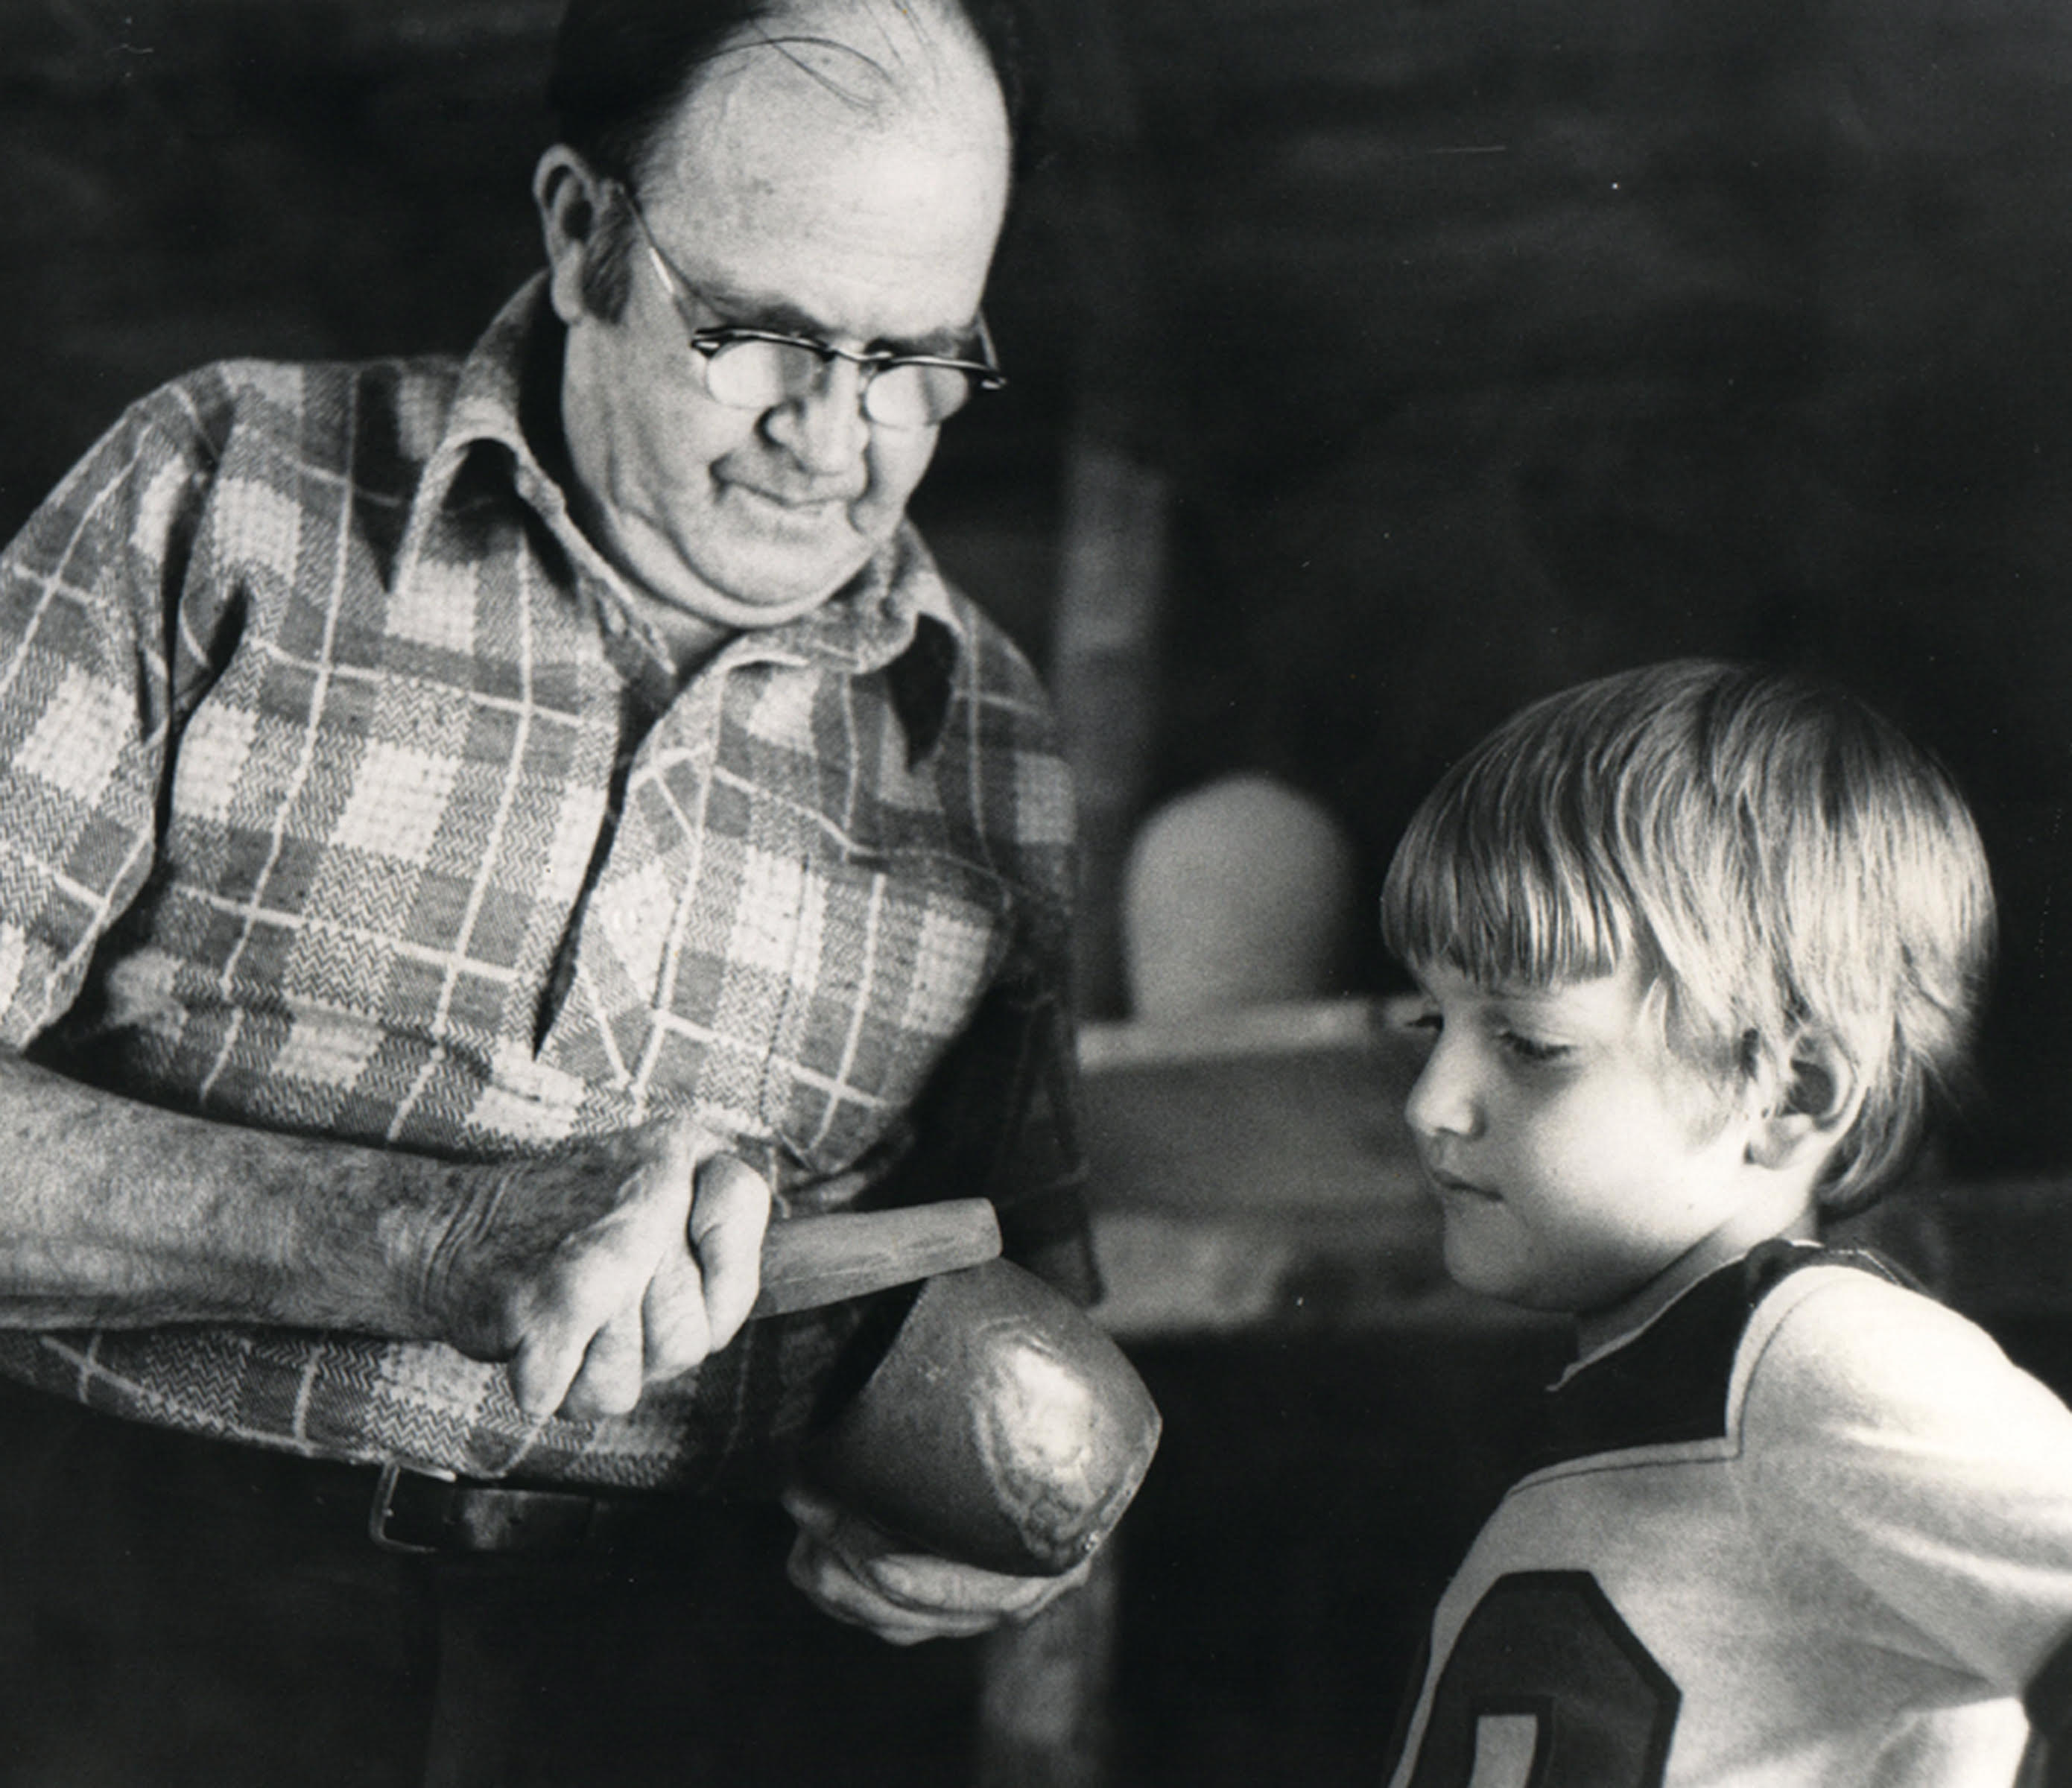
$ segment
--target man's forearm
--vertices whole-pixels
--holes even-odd
[[[436,1334],[421,1284],[438,1226],[465,1201],[458,1168],[414,1156],[248,1129],[171,1112],[88,1087],[9,1055],[0,1054],[0,1327],[136,1326],[207,1320],[364,1331],[406,1338]]]

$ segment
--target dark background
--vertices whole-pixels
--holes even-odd
[[[2004,901],[2004,962],[1984,1048],[1986,1099],[1950,1145],[1959,1169],[2003,1174],[2072,1164],[2072,10],[2042,0],[1036,0],[1059,76],[1050,164],[1024,191],[988,306],[1013,387],[954,426],[915,509],[951,570],[1047,662],[1069,443],[1114,440],[1166,480],[1170,575],[1159,605],[1145,800],[1229,768],[1267,767],[1324,798],[1355,835],[1367,899],[1408,809],[1446,760],[1527,697],[1599,671],[1687,651],[1762,656],[1827,672],[1858,688],[1950,762],[1980,813]],[[461,351],[539,258],[528,180],[548,128],[538,98],[555,0],[0,0],[0,536],[135,395],[210,357]],[[1462,1444],[1515,1367],[1291,1339],[1147,1357],[1171,1435],[1131,1529],[1122,1665],[1124,1752],[1145,1781],[1371,1781],[1416,1608],[1473,1524],[1489,1461]],[[968,1653],[940,1646],[912,1659],[844,1650],[835,1664],[948,1745],[968,1687]],[[881,1731],[825,1780],[909,1780],[917,1763]],[[1389,984],[1371,947],[1356,984]]]
[[[1272,768],[1324,797],[1355,832],[1370,890],[1409,808],[1443,762],[1527,697],[1612,667],[1688,651],[1774,657],[1844,677],[1946,757],[1978,808],[2002,890],[2007,947],[1986,1056],[1992,1102],[1959,1145],[1980,1167],[2062,1163],[2072,1152],[2072,907],[2058,892],[2072,854],[2072,13],[2050,0],[1035,0],[1054,74],[1050,166],[1026,187],[989,305],[1014,386],[952,429],[917,508],[950,565],[1043,660],[1049,646],[1063,452],[1088,416],[1170,480],[1170,577],[1161,603],[1149,798],[1228,767]],[[0,224],[9,266],[0,329],[0,536],[133,396],[207,358],[462,351],[539,257],[527,183],[548,128],[538,96],[555,0],[6,0],[0,6]]]

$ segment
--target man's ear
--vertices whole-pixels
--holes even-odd
[[[1794,1038],[1785,1075],[1769,1076],[1769,1095],[1752,1129],[1748,1157],[1758,1166],[1780,1170],[1824,1155],[1848,1132],[1862,1104],[1863,1091],[1852,1064],[1832,1039],[1811,1031]]]
[[[549,268],[549,292],[555,311],[565,325],[573,325],[587,313],[584,294],[586,274],[603,208],[603,183],[582,155],[565,145],[556,144],[545,151],[536,167],[532,187]]]

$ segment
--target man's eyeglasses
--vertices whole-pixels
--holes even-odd
[[[626,192],[628,207],[698,359],[706,391],[719,404],[747,409],[765,409],[808,394],[818,386],[828,362],[840,359],[861,368],[861,405],[871,421],[898,430],[937,425],[963,407],[975,390],[997,390],[1005,386],[982,314],[976,323],[980,361],[879,351],[852,351],[816,339],[750,327],[701,325],[691,309],[700,296],[663,254],[630,191]]]

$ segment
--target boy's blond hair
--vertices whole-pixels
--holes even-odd
[[[1930,1100],[1961,1074],[1993,948],[1994,901],[1984,851],[1967,807],[1942,769],[1860,702],[1844,693],[1758,667],[1686,660],[1628,671],[1547,697],[1516,714],[1452,767],[1418,810],[1391,864],[1382,902],[1384,939],[1410,964],[1442,962],[1484,984],[1538,985],[1608,973],[1630,958],[1663,991],[1667,1043],[1728,1091],[1766,1068],[1815,1106],[1822,1089],[1810,1066],[1838,1057],[1862,1092],[1861,1105],[1824,1168],[1820,1200],[1837,1212],[1868,1202],[1904,1165],[1918,1138]]]

